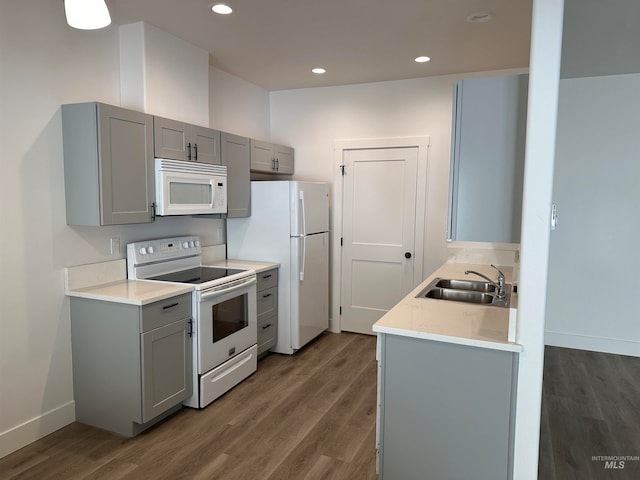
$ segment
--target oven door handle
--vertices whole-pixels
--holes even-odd
[[[214,288],[200,293],[200,300],[204,300],[224,295],[231,292],[235,291],[250,285],[256,283],[255,277],[251,277],[247,279],[242,279],[237,281],[238,283],[227,288],[223,286]]]

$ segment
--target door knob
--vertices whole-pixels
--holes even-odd
[[[413,255],[409,252],[405,252],[405,255],[404,253],[405,258],[410,259],[412,256]]]

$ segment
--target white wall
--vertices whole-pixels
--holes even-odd
[[[333,184],[336,173],[333,148],[336,140],[430,136],[431,142],[428,162],[425,219],[425,251],[422,274],[429,275],[447,259],[446,229],[447,225],[453,86],[459,79],[472,76],[456,75],[333,87],[271,92],[271,133],[273,141],[293,146],[296,154],[295,179],[322,181]],[[497,72],[486,72],[479,76],[486,76],[522,73],[522,69]]]
[[[546,329],[546,344],[565,347],[640,356],[640,296],[636,293],[640,262],[638,239],[640,235],[640,190],[638,184],[640,177],[640,74],[623,75],[561,80],[560,89],[553,201],[558,204],[559,223],[551,238]]]
[[[204,245],[219,243],[224,239],[223,221],[211,219],[173,218],[159,219],[155,224],[101,227],[71,227],[66,225],[65,214],[62,141],[60,104],[95,100],[116,105],[120,104],[119,48],[118,27],[113,25],[103,30],[90,32],[71,29],[65,24],[63,2],[27,1],[2,2],[0,20],[0,136],[3,146],[0,181],[0,332],[0,457],[72,421],[74,417],[68,301],[63,293],[63,267],[125,257],[124,246],[127,242],[149,238],[187,233],[201,235]],[[263,101],[255,103],[253,97],[238,97],[239,107],[243,111],[255,110],[260,121],[248,124],[247,133],[268,131],[268,112]],[[120,255],[110,256],[109,237],[119,236],[123,249]],[[226,129],[224,105],[217,105],[216,114],[221,119],[215,127]],[[213,86],[214,96],[223,95]]]

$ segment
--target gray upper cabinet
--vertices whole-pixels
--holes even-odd
[[[150,115],[100,103],[93,102],[62,106],[63,145],[67,225],[108,225],[152,222],[155,196],[153,146],[153,119]]]
[[[290,147],[252,139],[251,142],[251,171],[263,173],[287,174],[289,175],[294,173],[294,149]]]
[[[250,185],[250,139],[224,132],[221,132],[221,151],[222,165],[227,166],[227,217],[230,218],[250,217],[251,188]]]
[[[153,120],[155,157],[169,159],[187,161],[194,161],[211,164],[221,164],[220,137],[219,131],[200,126],[192,125],[170,119],[154,116]]]

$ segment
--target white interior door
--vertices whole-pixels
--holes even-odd
[[[372,334],[372,325],[413,288],[418,156],[418,147],[344,150],[343,219],[341,299],[342,314],[341,319],[341,330]]]

